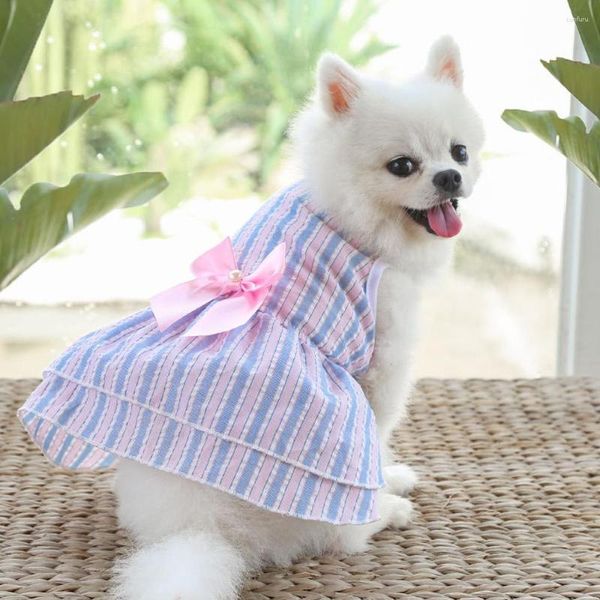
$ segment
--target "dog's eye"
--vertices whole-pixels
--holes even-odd
[[[411,159],[411,158],[403,156],[404,157],[399,157],[392,160],[387,164],[387,170],[394,175],[401,177],[406,177],[412,174],[416,170],[417,166],[416,162]]]
[[[466,163],[468,159],[468,155],[466,147],[464,145],[456,144],[451,147],[451,155],[456,162],[461,163]]]

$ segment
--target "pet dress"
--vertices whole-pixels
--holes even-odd
[[[52,462],[70,469],[106,468],[122,457],[223,490],[262,508],[282,514],[338,524],[362,524],[378,519],[375,496],[383,481],[375,418],[358,380],[367,371],[374,347],[377,286],[384,266],[380,259],[364,254],[349,238],[340,234],[331,218],[313,208],[304,184],[298,183],[267,201],[230,241],[230,264],[237,267],[226,274],[232,284],[245,281],[255,306],[249,320],[218,333],[200,334],[211,311],[226,313],[232,292],[217,295],[199,307],[180,306],[184,316],[171,315],[172,324],[160,327],[151,307],[79,339],[44,372],[43,380],[17,413],[35,443]],[[255,292],[250,273],[264,274],[266,264],[279,251],[283,267],[273,283]],[[202,259],[210,263],[210,252]]]

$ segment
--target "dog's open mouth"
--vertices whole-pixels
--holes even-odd
[[[441,237],[448,238],[455,236],[461,231],[462,226],[462,222],[457,212],[458,204],[458,199],[454,198],[429,209],[421,209],[405,208],[408,215],[418,224],[424,227],[430,233]]]

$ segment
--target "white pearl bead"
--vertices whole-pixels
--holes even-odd
[[[241,281],[242,277],[242,272],[238,269],[234,269],[229,272],[228,276],[229,280],[233,282],[237,282]]]

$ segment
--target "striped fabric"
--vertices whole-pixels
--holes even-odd
[[[340,524],[369,522],[377,518],[374,493],[383,483],[374,417],[357,379],[368,368],[374,344],[376,287],[382,270],[381,262],[364,254],[337,232],[330,218],[315,211],[302,184],[296,185],[267,202],[232,239],[240,269],[249,273],[278,243],[286,242],[286,271],[258,312],[248,323],[225,333],[204,337],[185,337],[181,335],[206,308],[199,309],[161,333],[149,308],[117,323],[81,338],[45,371],[43,381],[19,411],[19,417],[36,444],[56,464],[75,469],[107,467],[120,456],[224,490],[265,509],[292,516]]]

